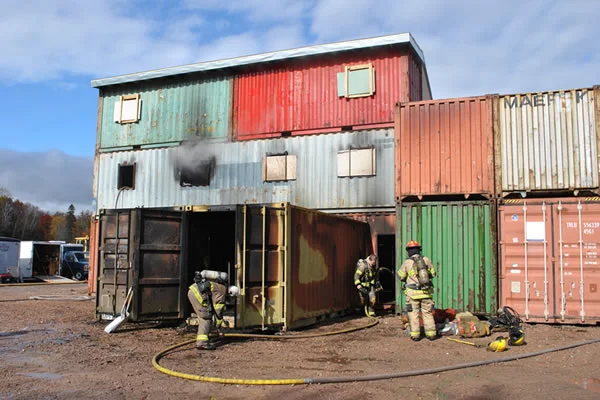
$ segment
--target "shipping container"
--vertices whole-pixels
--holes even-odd
[[[101,148],[108,150],[118,149],[122,146],[162,144],[172,143],[194,135],[222,138],[226,135],[231,123],[233,137],[242,140],[347,130],[389,126],[393,125],[393,104],[397,101],[431,99],[431,92],[423,53],[410,32],[271,52],[262,54],[205,62],[93,80],[92,86],[100,89],[103,131],[101,137]]]
[[[372,251],[369,224],[282,203],[267,205],[246,205],[211,207],[200,206],[166,209],[107,210],[100,213],[99,266],[97,304],[96,312],[100,319],[110,319],[118,314],[129,287],[133,288],[131,321],[162,320],[178,320],[187,317],[191,311],[186,295],[196,270],[208,269],[228,273],[230,283],[238,285],[241,291],[236,304],[229,308],[226,317],[231,319],[235,328],[243,329],[250,328],[288,330],[312,324],[327,316],[345,312],[359,306],[359,299],[353,283],[353,276],[357,260]]]
[[[426,196],[443,195],[463,195],[467,197],[475,194],[492,197],[495,189],[494,180],[494,143],[492,109],[493,98],[488,96],[405,103],[396,104],[395,113],[395,195],[397,201],[403,201],[410,197],[422,198]]]
[[[600,197],[587,198],[554,198],[523,200],[505,200],[499,207],[499,228],[500,300],[501,306],[510,306],[516,310],[524,321],[529,322],[594,324],[600,322],[600,297],[598,290],[600,283]]]
[[[98,148],[105,151],[152,147],[159,145],[178,144],[182,141],[194,138],[212,138],[226,140],[230,134],[231,106],[231,93],[232,81],[231,77],[204,78],[191,78],[188,76],[172,79],[136,83],[124,86],[113,86],[101,89],[100,95],[99,114],[101,121]]]
[[[393,177],[394,147],[393,129],[386,129],[253,141],[218,143],[202,143],[188,146],[97,154],[98,170],[95,183],[97,209],[182,206],[191,204],[218,205],[228,204],[288,202],[311,209],[394,207]],[[199,169],[208,168],[206,180],[193,187],[185,183],[178,169],[181,165]],[[183,164],[185,160],[206,161],[210,164]]]
[[[599,186],[598,171],[598,131],[596,115],[596,104],[594,90],[585,88],[560,91],[554,91],[497,96],[495,107],[496,161],[498,163],[496,180],[498,195],[505,196],[512,193],[567,191],[591,190],[596,192]]]
[[[395,237],[396,233],[396,212],[395,208],[372,210],[366,210],[350,212],[342,212],[342,210],[336,210],[335,214],[346,218],[350,218],[359,221],[366,222],[370,225],[372,247],[376,250],[378,258],[379,278],[384,291],[378,293],[378,304],[395,304],[396,298],[396,282],[395,275],[396,249],[395,247],[396,243]]]
[[[362,125],[384,124],[393,125],[393,106],[396,101],[408,101],[410,93],[409,80],[409,48],[391,49],[386,48],[358,54],[344,54],[324,56],[310,61],[287,62],[274,70],[259,70],[237,75],[234,80],[233,120],[234,134],[237,140],[241,140],[304,134],[316,129],[349,130],[356,130]],[[344,75],[349,68],[365,67],[365,74],[373,74],[373,91],[372,95],[350,98],[344,95],[342,81],[338,84],[338,74]]]
[[[433,279],[435,307],[439,309],[452,308],[458,311],[466,311],[485,316],[494,314],[497,309],[496,228],[496,208],[494,200],[447,202],[399,203],[397,207],[397,252],[396,273],[407,256],[405,247],[409,240],[417,240],[422,246],[422,254],[431,258],[438,275]],[[397,291],[397,313],[404,309],[405,295],[398,284]]]

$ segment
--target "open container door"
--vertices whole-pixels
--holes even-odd
[[[132,227],[132,247],[131,252],[133,263],[133,298],[131,312],[132,321],[163,320],[175,320],[184,319],[187,308],[186,265],[185,254],[182,250],[186,236],[182,234],[185,230],[184,213],[177,211],[142,209],[133,210]]]
[[[131,210],[102,210],[99,217],[98,262],[96,308],[96,312],[99,319],[111,320],[119,314],[126,297],[128,288],[132,278],[130,258],[130,234]]]
[[[240,249],[238,261],[241,268],[241,276],[240,281],[241,287],[236,325],[237,328],[259,327],[264,330],[271,327],[285,325],[285,289],[288,264],[286,250],[286,220],[287,210],[284,204],[279,205],[241,205],[238,210],[237,237],[237,248]]]

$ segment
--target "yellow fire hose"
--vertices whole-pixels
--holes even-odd
[[[172,370],[164,367],[159,364],[159,360],[168,353],[173,350],[196,342],[196,339],[192,339],[169,347],[163,350],[154,356],[152,362],[153,366],[159,371],[168,375],[186,379],[207,382],[227,384],[262,385],[286,385],[303,384],[308,383],[305,378],[287,379],[244,379],[230,378],[210,377],[184,373]],[[279,340],[302,339],[342,334],[370,328],[378,324],[378,320],[368,315],[366,305],[365,308],[365,313],[371,322],[365,325],[331,332],[312,334],[288,336],[276,336],[256,334],[227,333],[223,334],[224,337],[245,338]]]
[[[406,371],[396,373],[348,377],[314,378],[270,379],[247,379],[212,377],[179,372],[163,367],[159,363],[160,359],[173,350],[196,342],[195,338],[169,347],[156,354],[153,358],[152,363],[157,370],[168,375],[185,379],[205,382],[241,385],[288,385],[311,384],[342,383],[390,379],[437,373],[464,368],[468,368],[523,359],[532,357],[552,352],[565,350],[581,346],[600,342],[599,338],[560,347],[496,359],[473,362],[441,367],[421,370]],[[368,324],[360,327],[345,329],[339,331],[315,334],[292,336],[276,336],[249,334],[224,334],[225,337],[240,337],[277,340],[309,338],[347,333],[372,327],[379,323],[375,318],[369,317],[372,321]]]
[[[156,369],[165,374],[190,380],[225,384],[262,385],[286,385],[309,384],[342,383],[391,379],[430,374],[434,374],[447,371],[480,366],[496,363],[500,363],[523,359],[541,355],[552,352],[560,351],[600,342],[599,338],[560,347],[496,359],[473,362],[428,369],[399,372],[397,373],[362,376],[347,377],[315,378],[277,379],[244,379],[230,378],[210,377],[184,373],[179,372],[168,369],[159,365],[158,362],[166,353],[172,350],[194,342],[196,340],[190,340],[170,347],[157,354],[153,359],[153,364]],[[303,335],[312,337],[321,335]],[[300,338],[298,337],[288,337],[287,339]],[[364,328],[367,326],[359,328],[353,328],[354,330]]]

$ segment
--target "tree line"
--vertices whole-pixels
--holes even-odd
[[[75,208],[72,203],[65,212],[56,212],[52,214],[42,210],[37,206],[14,199],[8,190],[0,187],[0,235],[25,240],[34,240],[38,241],[57,240],[69,243],[74,242],[74,237],[89,236],[92,215],[91,211],[82,211],[77,216]]]

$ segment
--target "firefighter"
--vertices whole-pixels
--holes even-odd
[[[433,264],[429,258],[421,255],[421,246],[417,241],[411,240],[406,247],[408,257],[402,264],[398,273],[401,281],[405,282],[406,308],[410,326],[410,336],[412,340],[417,341],[421,340],[421,336],[419,316],[420,309],[426,338],[430,340],[436,340],[437,334],[434,318],[432,312],[434,306],[434,302],[432,298],[433,290],[433,285],[431,280],[436,274]]]
[[[374,308],[376,300],[376,293],[380,290],[381,286],[377,277],[377,255],[371,254],[365,259],[360,259],[359,258],[354,276],[354,283],[359,293],[361,304],[364,308],[367,304],[367,310],[366,314],[370,317],[375,317]]]
[[[189,288],[188,293],[188,298],[198,318],[198,331],[196,339],[196,348],[204,350],[213,350],[217,347],[209,341],[209,334],[213,325],[214,318],[214,326],[219,332],[223,324],[223,314],[225,306],[226,295],[237,296],[240,290],[235,286],[226,287],[227,278],[227,274],[219,272],[203,270],[202,272],[195,271],[194,282]]]

